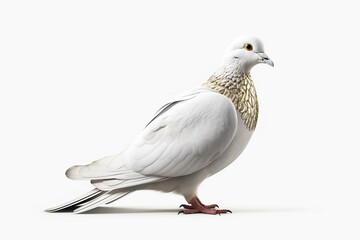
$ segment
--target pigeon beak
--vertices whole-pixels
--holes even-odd
[[[259,55],[261,59],[260,61],[263,63],[265,63],[273,67],[274,67],[274,64],[272,60],[264,53],[258,53],[258,55]]]

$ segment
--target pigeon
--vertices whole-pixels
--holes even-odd
[[[103,205],[111,203],[137,190],[153,190],[165,192],[173,192],[184,196],[188,204],[182,204],[180,213],[187,214],[200,213],[213,215],[232,212],[226,209],[219,209],[217,204],[206,205],[202,203],[197,195],[198,186],[207,178],[222,170],[238,158],[247,145],[257,125],[259,107],[255,87],[250,74],[252,67],[259,63],[264,63],[274,67],[273,61],[265,54],[263,43],[259,38],[251,36],[241,36],[231,43],[218,70],[203,84],[176,97],[161,107],[135,140],[121,153],[104,157],[87,165],[77,165],[70,168],[66,171],[66,176],[73,180],[89,180],[95,188],[89,192],[69,202],[46,210],[51,213],[70,209],[75,213],[82,213]]]

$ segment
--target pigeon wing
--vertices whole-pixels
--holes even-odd
[[[218,157],[222,155],[232,140],[237,128],[237,115],[234,107],[231,101],[223,95],[211,90],[203,90],[193,94],[188,94],[188,97],[180,101],[176,101],[164,107],[157,115],[147,126],[134,142],[128,147],[123,156],[124,165],[135,172],[148,176],[165,177],[176,177],[190,174],[200,170],[208,165]]]
[[[93,185],[99,189],[108,191],[114,189],[127,188],[153,182],[162,181],[168,178],[191,174],[207,166],[225,151],[236,131],[237,125],[237,116],[232,103],[227,97],[208,88],[203,87],[194,89],[176,98],[163,106],[131,145],[120,154],[105,157],[87,165],[71,167],[65,174],[71,179],[78,180],[90,180]]]

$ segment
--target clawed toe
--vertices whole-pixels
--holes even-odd
[[[182,204],[178,207],[180,208],[184,207],[184,210],[179,211],[178,214],[182,213],[185,214],[191,214],[198,213],[209,214],[214,215],[219,214],[233,213],[229,210],[225,209],[216,209],[220,207],[216,204],[208,205],[203,204],[199,199],[199,198],[195,196],[189,201],[190,205]]]
[[[216,204],[211,204],[213,205],[202,205],[204,208],[211,209],[219,208],[220,207]],[[185,204],[181,204],[179,207],[179,208],[190,209],[194,209],[194,206]]]
[[[216,204],[211,204],[213,205],[205,205],[205,208],[218,208],[220,207]]]
[[[185,209],[191,209],[195,208],[191,205],[182,204],[178,207],[181,208],[183,207]]]
[[[207,209],[203,208],[205,209],[190,209],[182,210],[178,212],[178,215],[182,213],[183,214],[193,214],[198,213],[214,215],[220,214],[218,215],[229,213],[233,213],[230,210],[224,209],[217,210],[213,209]]]
[[[227,209],[222,209],[220,210],[216,210],[217,212],[217,214],[222,214],[231,213],[232,215],[232,211]]]

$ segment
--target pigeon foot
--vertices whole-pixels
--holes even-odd
[[[179,215],[180,213],[187,214],[191,214],[198,213],[209,214],[213,215],[225,213],[233,213],[229,210],[225,209],[215,209],[220,207],[216,204],[208,205],[203,204],[197,196],[195,196],[189,201],[190,205],[183,204],[179,206],[184,208],[184,210],[178,212]]]

